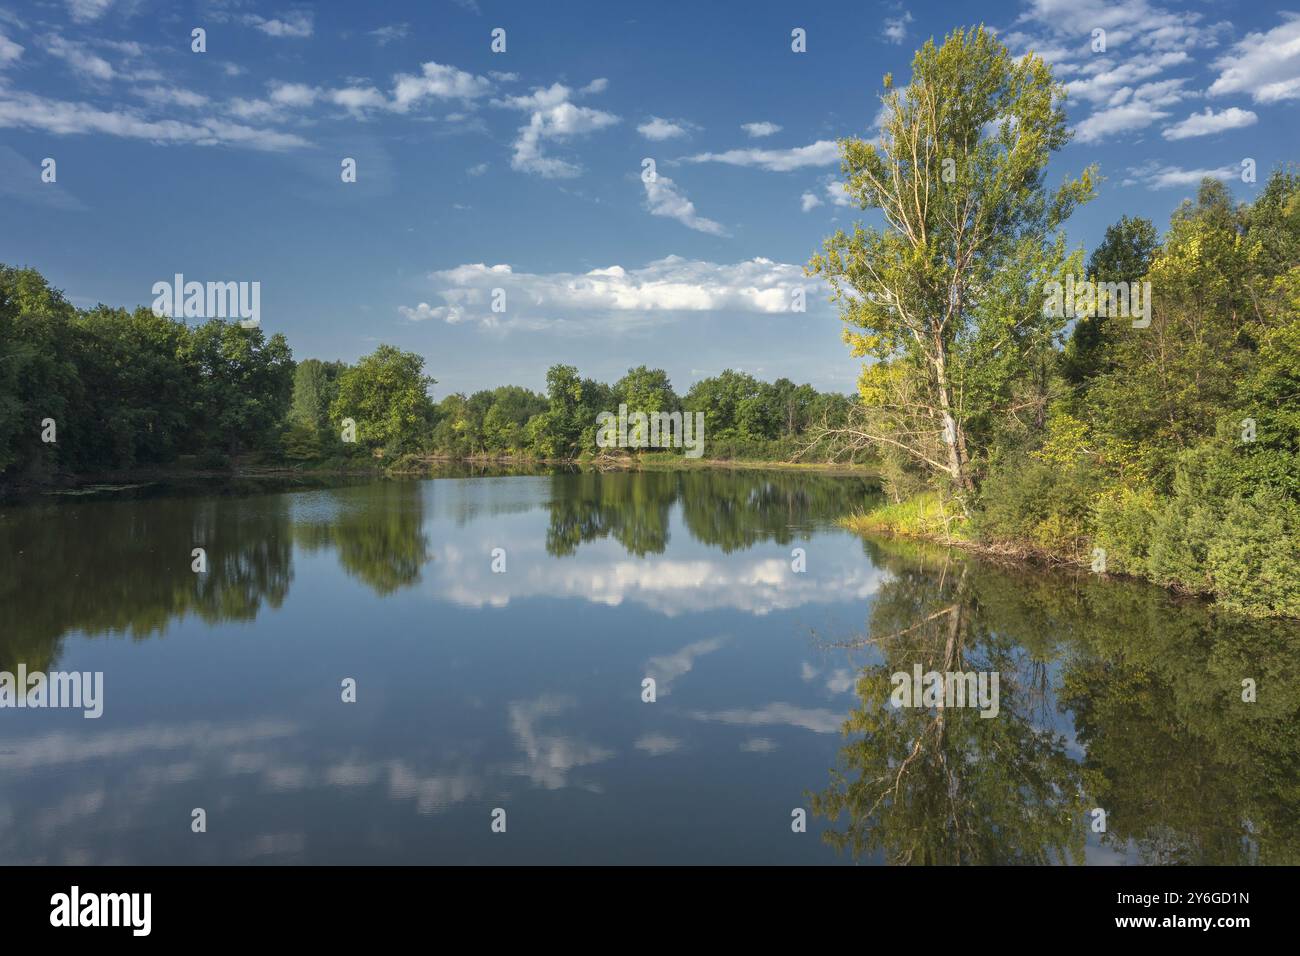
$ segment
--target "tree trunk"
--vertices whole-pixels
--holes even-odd
[[[954,482],[961,491],[973,493],[975,489],[969,473],[964,433],[952,415],[951,387],[946,374],[946,360],[941,344],[936,353],[934,360],[936,383],[943,423],[943,436],[947,451],[949,469]]]

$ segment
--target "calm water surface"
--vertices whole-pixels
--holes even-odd
[[[0,509],[0,669],[103,671],[104,716],[88,721],[77,711],[0,709],[0,863],[782,863],[1125,862],[1297,863],[1300,859],[1300,646],[1295,625],[1231,621],[1145,585],[1000,567],[939,549],[859,538],[834,525],[873,494],[861,480],[782,473],[683,472],[444,478],[281,493],[64,498]],[[923,668],[1000,673],[1000,711],[890,707],[891,673]],[[192,548],[207,549],[207,573],[191,571]],[[206,809],[207,833],[191,833],[192,809]],[[356,679],[357,703],[341,702],[343,679]],[[1245,678],[1257,681],[1257,702],[1240,701]],[[506,833],[491,832],[493,809],[506,810]],[[1094,807],[1106,810],[1106,833],[1093,833]],[[655,678],[657,701],[642,702],[644,678]],[[792,831],[793,811],[807,811],[807,833]],[[505,573],[493,572],[493,549],[503,549]]]

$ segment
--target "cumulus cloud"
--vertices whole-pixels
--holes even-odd
[[[907,25],[914,21],[910,13],[905,11],[900,17],[886,18],[882,31],[882,37],[888,42],[894,44],[901,44],[907,35]]]
[[[11,40],[2,32],[0,32],[0,68],[18,60],[21,56],[24,50],[23,46]]]
[[[662,141],[687,135],[688,129],[686,124],[661,118],[653,115],[649,120],[637,127],[638,132],[645,138],[652,141]]]
[[[84,78],[101,81],[112,80],[117,74],[109,62],[92,51],[84,43],[69,41],[58,35],[49,35],[44,38],[45,48],[48,53],[64,61],[75,73]]]
[[[1074,127],[1082,143],[1140,130],[1171,115],[1163,107],[1192,95],[1180,89],[1186,79],[1158,80],[1169,85],[1164,94],[1143,96],[1140,82],[1158,79],[1168,71],[1199,62],[1233,30],[1227,21],[1209,22],[1201,12],[1169,9],[1148,0],[1128,0],[1122,4],[1106,0],[1029,0],[1023,13],[1002,37],[1017,54],[1033,51],[1054,65],[1056,75],[1069,78],[1067,86],[1071,104],[1091,104],[1094,110]],[[1105,51],[1093,51],[1093,30],[1104,31]]]
[[[545,142],[562,142],[606,128],[620,122],[619,116],[597,109],[576,105],[571,101],[574,96],[602,92],[608,83],[599,78],[578,91],[558,82],[548,87],[537,88],[532,93],[508,97],[494,102],[497,106],[529,112],[528,122],[520,128],[513,146],[511,165],[515,170],[535,174],[545,178],[573,178],[581,174],[582,168],[578,164],[544,153]]]
[[[113,0],[67,0],[66,6],[73,21],[79,23],[86,23],[95,21],[102,17],[112,5]]]
[[[1208,90],[1210,97],[1236,93],[1249,93],[1256,103],[1271,103],[1300,98],[1300,14],[1283,12],[1283,23],[1264,33],[1252,32],[1232,46],[1213,66],[1221,72]]]
[[[1255,124],[1259,118],[1254,112],[1232,107],[1217,113],[1208,107],[1201,113],[1193,113],[1187,119],[1166,128],[1162,131],[1162,136],[1168,140],[1178,140],[1217,133],[1226,130],[1245,127]]]
[[[1228,181],[1238,177],[1240,170],[1232,165],[1214,168],[1187,169],[1152,161],[1136,167],[1132,167],[1127,170],[1127,176],[1120,184],[1125,186],[1144,185],[1151,189],[1162,189],[1184,187],[1197,185],[1205,178],[1213,178]]]
[[[741,128],[750,138],[761,138],[773,135],[782,129],[781,125],[766,121],[762,121],[742,124]]]
[[[1201,13],[1189,10],[1170,10],[1147,0],[1127,0],[1123,3],[1115,3],[1111,0],[1029,0],[1027,8],[1017,20],[1017,27],[1040,31],[1060,39],[1072,54],[1085,58],[1091,55],[1092,30],[1099,28],[1105,30],[1108,51],[1126,48],[1154,52],[1202,48],[1216,45],[1219,37],[1232,29],[1227,22],[1207,23]]]
[[[1141,85],[1135,88],[1125,86],[1111,94],[1106,107],[1092,114],[1076,125],[1075,132],[1079,142],[1093,142],[1108,136],[1139,130],[1171,115],[1165,107],[1181,101],[1188,95],[1182,88],[1185,79],[1168,79]]]
[[[807,212],[828,202],[836,207],[853,207],[854,205],[845,189],[845,184],[832,177],[827,177],[822,180],[820,188],[825,200],[812,191],[805,191],[801,197],[801,205],[802,211]]]
[[[312,36],[314,29],[314,13],[302,11],[297,11],[275,18],[267,19],[257,15],[246,15],[242,21],[247,25],[252,26],[269,36],[280,38],[306,38]]]
[[[841,161],[837,142],[823,139],[807,146],[785,149],[735,149],[720,153],[707,152],[687,157],[686,161],[694,163],[714,162],[743,167],[756,167],[770,171],[787,171],[810,166],[822,166],[835,164]]]
[[[491,82],[485,77],[477,76],[452,66],[431,61],[423,64],[419,75],[400,74],[395,77],[392,95],[392,108],[399,112],[405,112],[426,99],[470,101],[488,94],[491,90]]]
[[[1190,58],[1186,52],[1176,50],[1153,57],[1127,61],[1111,67],[1109,59],[1090,64],[1081,71],[1085,77],[1066,83],[1067,93],[1071,99],[1081,99],[1096,103],[1102,103],[1112,100],[1116,95],[1136,82],[1156,75],[1168,68],[1188,62]]]
[[[725,228],[717,222],[698,215],[694,203],[685,196],[671,179],[661,175],[657,175],[648,181],[643,179],[645,194],[645,207],[652,215],[666,217],[674,219],[691,229],[711,235],[727,236]]]
[[[539,274],[515,272],[510,265],[468,264],[430,274],[442,304],[423,303],[399,309],[411,321],[437,320],[455,324],[473,321],[485,327],[550,328],[562,331],[584,332],[594,327],[607,328],[634,325],[660,313],[732,312],[770,314],[788,312],[793,288],[810,288],[801,266],[757,258],[728,265],[671,256],[632,270],[616,265],[583,273],[557,273]],[[509,320],[489,310],[494,287],[506,290]],[[808,290],[807,301],[817,301],[817,295]]]

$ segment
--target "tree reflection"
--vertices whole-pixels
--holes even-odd
[[[892,863],[983,863],[1080,861],[1091,807],[1105,809],[1108,829],[1099,841],[1137,863],[1295,863],[1300,855],[1300,634],[1294,623],[1236,620],[1142,583],[1002,567],[912,544],[867,542],[872,560],[891,571],[872,608],[866,645],[879,659],[862,670],[856,690],[861,701],[844,728],[851,737],[825,791],[814,796],[813,808],[833,822],[827,840],[857,856],[876,852]],[[1001,713],[988,720],[972,709],[893,708],[889,675],[919,662],[928,671],[999,669],[1002,675]],[[1255,703],[1242,702],[1242,679],[1254,678],[1260,693]],[[1074,733],[1074,749],[1051,727],[1053,723]]]
[[[319,520],[297,520],[293,527],[295,543],[309,552],[330,548],[337,550],[340,566],[350,575],[362,581],[379,595],[386,595],[419,582],[423,565],[430,559],[427,536],[424,531],[422,483],[386,482],[328,492],[331,506]]]
[[[963,562],[900,560],[880,549],[876,557],[894,573],[873,604],[869,635],[858,643],[869,647],[881,659],[861,669],[856,689],[861,704],[851,712],[844,731],[858,736],[842,749],[840,766],[832,771],[830,788],[812,797],[813,810],[832,821],[825,839],[856,857],[879,853],[892,864],[962,864],[1039,863],[1081,860],[1084,841],[1079,767],[1067,755],[1063,736],[1033,721],[1044,669],[1022,647],[986,625],[968,568]],[[915,663],[925,672],[998,672],[1000,690],[997,716],[985,717],[973,707],[896,707],[891,703],[892,673],[912,674]]]
[[[868,479],[776,472],[690,470],[563,474],[552,477],[551,518],[547,538],[547,551],[554,556],[572,555],[581,544],[610,536],[635,556],[662,553],[668,544],[672,506],[680,503],[683,523],[693,539],[728,553],[764,542],[787,544],[799,536],[806,538],[815,522],[828,522],[853,510],[878,492]]]
[[[146,501],[92,501],[7,509],[0,520],[0,553],[12,556],[11,572],[0,576],[0,669],[12,670],[21,661],[32,670],[47,670],[58,659],[61,637],[70,632],[128,634],[137,640],[163,633],[171,620],[194,613],[207,622],[254,619],[264,603],[277,608],[287,595],[292,574],[288,507],[283,496],[269,496],[253,501],[230,498],[186,499],[159,498]],[[205,549],[208,572],[198,575],[191,568],[193,548]]]

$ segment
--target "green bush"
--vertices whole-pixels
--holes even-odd
[[[1092,507],[1099,490],[1099,477],[1080,462],[1064,469],[1028,454],[1018,454],[1007,459],[991,471],[983,484],[975,521],[976,534],[986,541],[1028,541],[1041,550],[1076,559],[1088,551],[1092,533]]]

